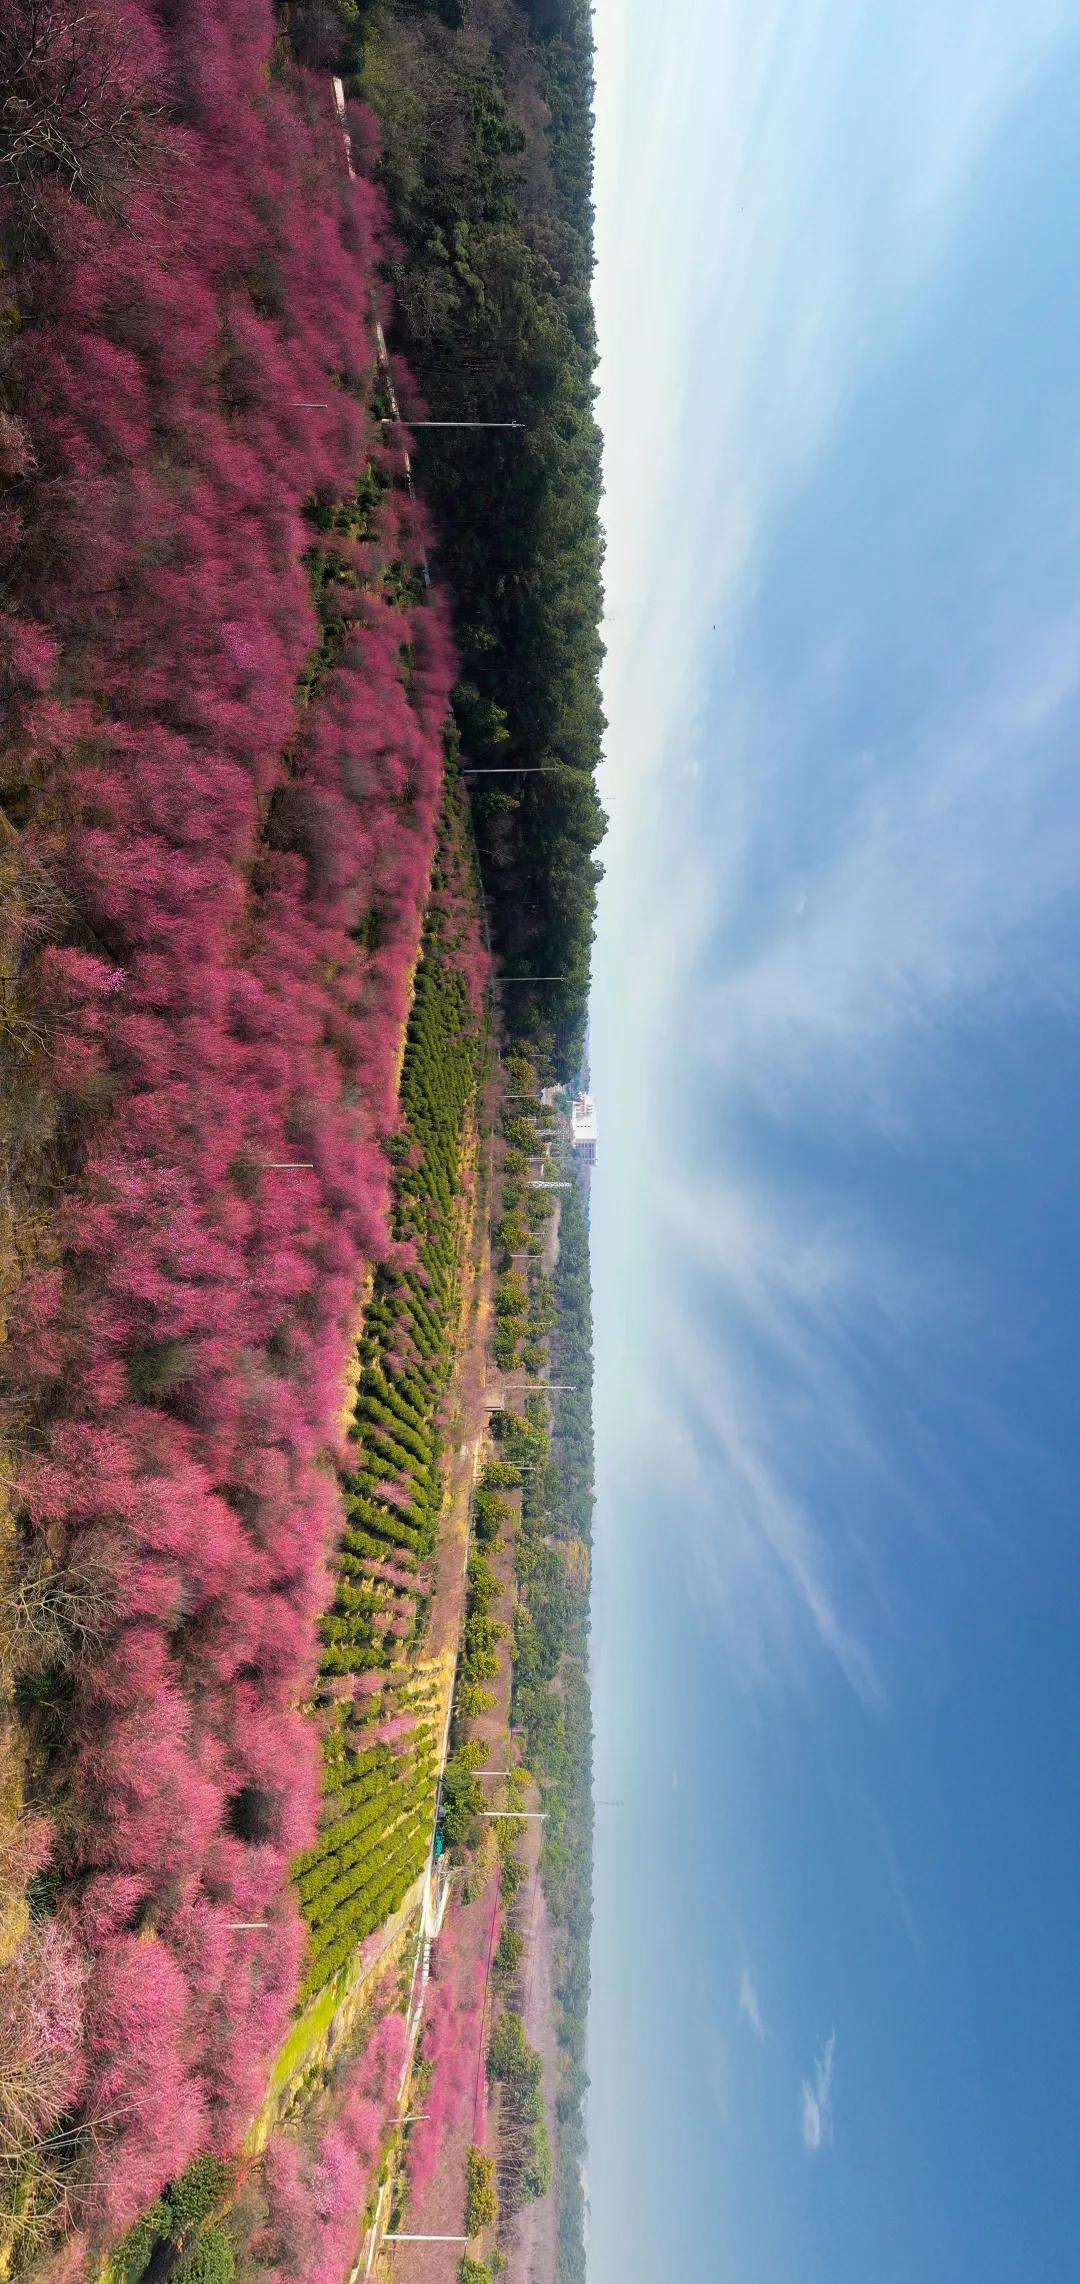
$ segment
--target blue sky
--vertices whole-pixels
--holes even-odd
[[[590,2131],[592,2284],[1050,2284],[1077,2274],[1080,1820],[1073,1745],[1080,1723],[1078,1112],[1080,1080],[1080,7],[995,0],[677,0],[598,0],[598,303],[606,458],[608,810],[591,1038],[603,1142],[593,1201],[597,1358],[596,1718],[599,1810]]]

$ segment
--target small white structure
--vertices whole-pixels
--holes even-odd
[[[575,1099],[571,1113],[571,1140],[581,1162],[591,1167],[596,1165],[598,1132],[596,1106],[592,1095],[584,1094]]]

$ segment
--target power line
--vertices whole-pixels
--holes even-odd
[[[522,430],[526,424],[515,420],[408,419],[396,416],[380,416],[379,424],[403,426],[411,430],[425,429]]]
[[[402,2232],[387,2232],[383,2234],[382,2243],[410,2242],[429,2243],[433,2242],[466,2245],[469,2241],[468,2236],[457,2234],[421,2234]]]
[[[488,1809],[476,1812],[481,1818],[489,1820],[521,1819],[531,1821],[547,1821],[547,1812],[528,1811],[515,1809],[503,1810]]]

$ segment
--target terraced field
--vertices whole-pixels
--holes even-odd
[[[302,1996],[308,1999],[348,1967],[356,1950],[399,1905],[425,1865],[431,1841],[443,1710],[440,1675],[422,1660],[443,1492],[444,1413],[459,1341],[463,1267],[469,1221],[465,1174],[473,1143],[484,1037],[469,861],[463,819],[450,798],[418,967],[402,1066],[393,1209],[395,1259],[378,1270],[364,1321],[351,1437],[356,1459],[344,1483],[347,1524],[339,1555],[337,1594],[324,1623],[319,1717],[323,1730],[324,1809],[319,1839],[297,1866],[297,1889],[310,1932],[309,1960]]]

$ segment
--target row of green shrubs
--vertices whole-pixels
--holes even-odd
[[[360,1342],[358,1384],[350,1436],[355,1457],[343,1484],[346,1523],[339,1554],[337,1593],[322,1627],[323,1816],[318,1843],[296,1866],[297,1891],[311,1933],[304,1998],[311,1996],[348,1965],[355,1950],[398,1906],[424,1867],[431,1841],[437,1778],[436,1721],[414,1670],[424,1631],[443,1498],[442,1419],[451,1377],[461,1303],[464,1162],[475,1119],[484,1030],[473,1007],[467,974],[469,897],[474,893],[463,816],[453,793],[448,801],[416,976],[400,1081],[400,1127],[390,1146],[393,1165],[392,1231],[397,1257],[378,1268]],[[382,1686],[350,1702],[347,1682],[376,1674]],[[413,1721],[389,1743],[370,1743],[371,1728],[395,1728],[405,1714]]]
[[[232,2191],[235,2168],[209,2154],[193,2161],[179,2178],[147,2210],[122,2243],[112,2266],[116,2284],[141,2284],[153,2265],[161,2275],[167,2273],[181,2284],[231,2284],[236,2270],[232,2245],[224,2230],[215,2225],[213,2216]],[[162,2261],[165,2253],[169,2255],[167,2271]]]

